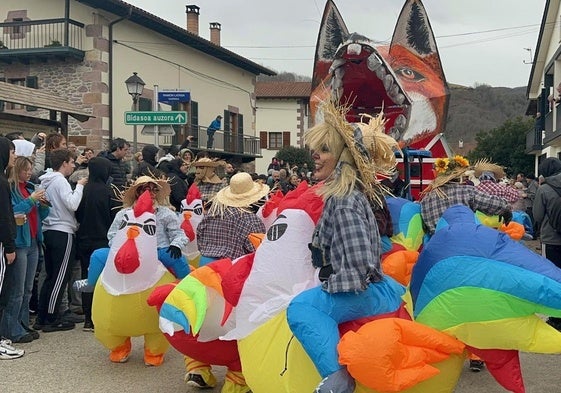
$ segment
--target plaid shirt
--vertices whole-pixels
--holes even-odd
[[[254,251],[255,249],[249,240],[248,235],[251,233],[265,233],[265,228],[263,223],[255,214],[240,208],[228,207],[225,211],[223,216],[219,215],[206,215],[197,227],[197,238],[199,250],[202,255],[207,257],[222,258],[229,258],[234,259]]]
[[[222,183],[214,183],[202,182],[197,185],[199,189],[201,196],[201,200],[204,202],[210,201],[216,194],[216,193],[226,186]]]
[[[434,191],[429,192],[421,201],[421,216],[431,236],[435,232],[436,226],[438,221],[446,209],[457,204],[468,206],[474,211],[478,210],[486,214],[493,215],[502,213],[506,210],[510,210],[510,206],[505,199],[485,193],[470,185],[463,185],[456,183],[448,183],[439,188],[446,194],[446,198],[442,198]]]
[[[491,180],[482,180],[479,185],[476,186],[477,189],[487,194],[497,196],[507,200],[507,202],[512,203],[516,202],[520,197],[517,190],[511,187],[495,182]]]
[[[365,290],[368,283],[380,281],[382,276],[380,267],[381,245],[380,238],[374,214],[370,205],[364,194],[357,190],[353,190],[351,194],[344,198],[330,197],[326,202],[316,229],[319,246],[323,251],[326,263],[331,263],[333,272],[323,284],[323,289],[330,293],[345,292],[356,292]]]

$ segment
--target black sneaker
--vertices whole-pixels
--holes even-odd
[[[94,325],[92,321],[86,320],[84,323],[83,329],[82,330],[86,332],[94,332]]]
[[[40,335],[38,331],[31,329],[32,330],[28,330],[28,334],[32,336],[33,340],[36,340],[40,338]]]
[[[69,310],[66,310],[62,315],[61,319],[68,322],[76,323],[80,323],[84,322],[85,318],[84,315],[79,315]]]
[[[32,327],[35,331],[42,330],[42,329],[45,324],[38,317]]]
[[[484,367],[484,362],[480,360],[470,360],[470,365],[469,367],[472,372],[481,372]]]
[[[29,333],[27,333],[17,339],[11,341],[14,343],[29,343],[33,341],[33,336]]]
[[[75,323],[60,319],[52,323],[46,324],[43,326],[42,331],[46,333],[50,332],[61,331],[71,330],[75,328]]]
[[[186,384],[189,386],[196,387],[202,389],[206,389],[213,388],[210,386],[206,383],[201,375],[192,373],[189,373],[186,379]]]

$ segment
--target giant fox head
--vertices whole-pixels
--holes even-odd
[[[399,141],[402,146],[408,145],[444,130],[449,98],[449,92],[432,30],[424,6],[420,0],[407,0],[400,14],[390,45],[381,46],[369,39],[356,33],[349,33],[341,16],[332,0],[327,0],[317,41],[310,103],[313,117],[315,116],[320,102],[331,98],[348,107],[347,121],[357,122],[361,113],[373,115],[383,111],[387,119],[386,132]]]

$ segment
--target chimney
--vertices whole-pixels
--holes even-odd
[[[221,24],[217,22],[211,22],[210,25],[210,41],[214,44],[218,46],[220,46],[220,38]]]
[[[186,7],[187,31],[198,36],[199,34],[199,13],[200,8],[196,5],[186,5]]]

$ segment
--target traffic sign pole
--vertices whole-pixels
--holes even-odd
[[[154,125],[154,143],[156,147],[159,147],[159,132],[158,125]],[[153,110],[156,111],[159,109],[158,106],[159,104],[157,99],[153,101]],[[158,98],[158,85],[154,85],[154,96]]]

